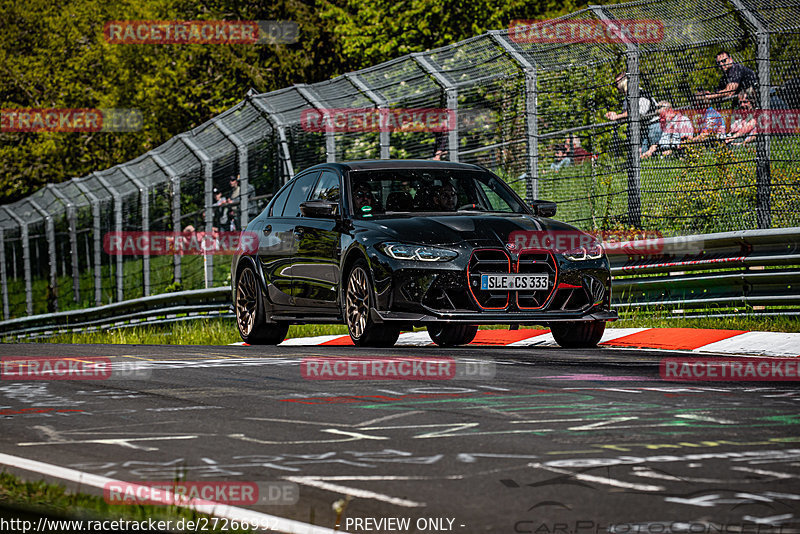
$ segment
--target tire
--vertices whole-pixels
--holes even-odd
[[[550,325],[552,334],[555,340],[561,347],[568,348],[589,348],[597,346],[605,330],[605,321],[588,321],[583,322],[554,323]]]
[[[234,306],[237,326],[241,337],[245,342],[251,345],[276,345],[285,339],[289,327],[288,323],[266,323],[264,305],[256,273],[252,266],[246,265],[239,271],[236,281],[236,294]]]
[[[446,324],[441,325],[431,325],[427,327],[428,333],[435,344],[442,347],[448,347],[468,344],[474,339],[478,330],[478,325]]]
[[[369,269],[365,261],[359,259],[348,273],[344,299],[344,308],[343,312],[350,336],[355,345],[361,347],[393,347],[399,336],[400,328],[386,324],[377,324],[372,321],[370,311],[374,306],[375,298],[373,294]]]

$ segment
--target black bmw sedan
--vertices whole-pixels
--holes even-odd
[[[434,343],[445,347],[470,343],[481,324],[539,324],[549,326],[556,341],[564,347],[586,347],[598,344],[607,322],[618,317],[610,308],[611,276],[602,246],[587,234],[549,218],[557,211],[554,203],[536,200],[531,207],[497,176],[480,166],[440,161],[384,160],[321,164],[300,172],[275,195],[265,210],[248,224],[247,230],[259,245],[232,257],[232,294],[238,328],[244,341],[251,344],[277,344],[283,340],[291,323],[345,323],[356,346],[392,346],[402,330],[425,325]]]

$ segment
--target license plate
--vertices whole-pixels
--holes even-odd
[[[545,274],[535,274],[531,275],[517,274],[491,275],[483,274],[481,277],[481,289],[484,290],[540,290],[549,288],[549,277]]]

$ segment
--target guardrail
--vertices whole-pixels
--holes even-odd
[[[764,314],[800,314],[793,306],[800,305],[800,227],[763,230],[753,230],[616,243],[607,246],[614,281],[612,306],[619,311],[657,308],[668,311],[674,317],[683,317],[699,314],[732,315],[755,311]],[[207,289],[167,293],[80,310],[32,316],[0,322],[0,336],[46,336],[67,331],[116,328],[211,317],[231,317],[230,286]]]
[[[167,293],[120,302],[86,309],[31,316],[0,322],[0,336],[47,336],[64,332],[100,329],[107,329],[211,317],[232,316],[230,298],[231,286],[224,286],[215,288]]]
[[[716,310],[726,316],[743,312],[739,308],[772,314],[798,314],[787,307],[800,304],[800,227],[742,231],[631,242],[620,244],[621,251],[627,250],[633,252],[626,254],[618,253],[609,255],[614,279],[613,307],[621,311],[630,308],[656,308],[667,309],[675,316],[684,316]]]

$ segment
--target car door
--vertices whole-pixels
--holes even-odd
[[[328,314],[333,310],[338,310],[336,285],[339,277],[340,233],[340,224],[338,219],[301,216],[297,221],[294,232],[297,245],[296,259],[292,266],[293,291],[297,307],[308,308],[310,313],[321,314]],[[338,214],[342,214],[341,195],[341,178],[337,172],[332,170],[323,170],[308,200],[325,200],[339,203]]]
[[[320,171],[315,171],[297,177],[282,189],[271,206],[267,217],[260,219],[253,229],[259,236],[259,258],[264,273],[269,300],[278,307],[289,307],[295,304],[291,272],[291,267],[297,252],[297,245],[294,233],[295,221],[294,206],[306,198],[311,188],[317,179]]]

